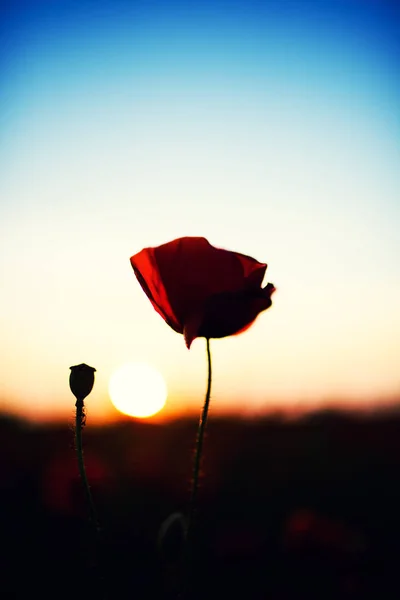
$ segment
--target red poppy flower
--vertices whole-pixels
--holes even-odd
[[[213,247],[204,237],[184,237],[157,247],[144,249],[130,259],[137,278],[155,309],[175,332],[183,334],[188,348],[196,337],[220,338],[240,333],[250,327],[260,312],[272,306],[271,296],[275,289],[271,283],[261,288],[267,265],[243,254]]]

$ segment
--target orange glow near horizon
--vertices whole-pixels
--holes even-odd
[[[284,418],[293,419],[321,410],[334,410],[364,413],[400,408],[400,399],[398,395],[366,398],[361,396],[345,397],[325,397],[312,399],[302,398],[279,398],[262,403],[256,403],[247,397],[234,397],[232,402],[212,394],[210,418],[234,418],[245,419],[262,418],[277,414]],[[120,412],[113,404],[108,394],[100,394],[95,390],[85,400],[88,426],[107,426],[131,420],[141,420],[158,425],[181,419],[192,419],[195,423],[199,418],[204,400],[205,386],[198,394],[189,397],[169,394],[165,406],[158,412],[148,417],[132,416]],[[26,404],[21,406],[20,402],[3,403],[1,414],[23,419],[35,424],[73,424],[75,413],[75,399],[71,394],[62,404],[50,406],[47,402]]]

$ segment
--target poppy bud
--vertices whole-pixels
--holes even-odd
[[[87,365],[83,363],[82,364],[70,367],[71,370],[69,382],[70,384],[70,388],[77,400],[82,400],[89,395],[93,387],[94,383],[94,374],[96,369]]]

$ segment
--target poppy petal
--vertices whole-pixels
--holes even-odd
[[[248,329],[260,313],[270,307],[272,303],[269,293],[265,294],[265,290],[258,290],[258,292],[248,291],[216,295],[208,300],[204,313],[204,318],[198,330],[197,337],[220,338],[238,334]]]
[[[181,334],[184,329],[176,319],[173,311],[170,305],[164,285],[160,277],[154,254],[154,249],[151,248],[143,250],[137,254],[131,257],[130,261],[139,282],[152,304],[154,308],[163,318],[172,329]]]
[[[267,266],[247,256],[213,247],[205,238],[185,237],[163,245],[155,249],[155,254],[160,276],[167,291],[169,303],[178,321],[183,324],[194,307],[201,307],[208,298],[216,294],[244,289],[248,279],[250,287],[259,287]]]
[[[199,336],[199,332],[202,326],[204,319],[204,315],[199,312],[193,314],[186,320],[183,332],[184,337],[187,348],[190,349],[192,342]]]
[[[146,248],[131,258],[132,267],[144,291],[155,309],[174,330],[183,334],[188,348],[196,337],[219,338],[237,334],[247,329],[254,321],[259,313],[271,306],[271,296],[275,289],[271,283],[261,288],[267,265],[243,254],[214,247],[203,237],[184,237],[159,246]]]

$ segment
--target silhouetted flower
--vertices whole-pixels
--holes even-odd
[[[263,289],[261,286],[267,265],[243,254],[214,247],[203,237],[184,237],[157,247],[146,248],[130,258],[136,276],[155,309],[176,332],[183,334],[188,348],[196,337],[220,338],[240,333],[247,329],[254,321],[258,314],[271,306],[271,295],[276,289],[270,282]]]
[[[93,387],[94,383],[94,374],[96,369],[87,365],[83,363],[82,364],[70,367],[71,370],[69,382],[70,384],[70,388],[77,400],[82,400],[89,395]]]

